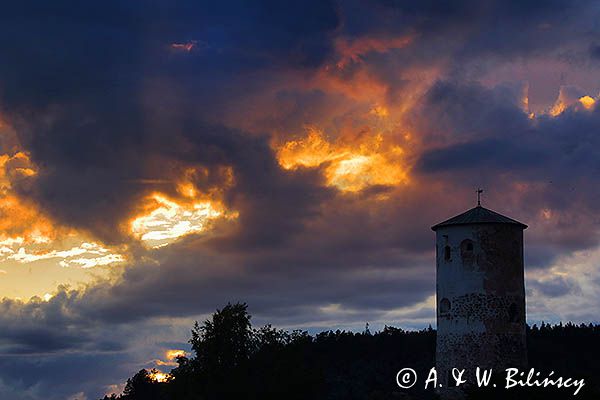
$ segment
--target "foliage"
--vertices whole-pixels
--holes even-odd
[[[172,370],[168,382],[157,382],[152,379],[152,371],[141,370],[128,380],[123,394],[107,396],[103,400],[177,400],[276,399],[321,400],[434,399],[438,396],[431,390],[425,391],[420,387],[401,391],[395,384],[395,373],[405,367],[414,368],[420,377],[424,377],[435,362],[435,330],[409,331],[386,326],[382,331],[371,333],[367,326],[364,332],[328,331],[312,336],[304,331],[283,331],[269,325],[256,329],[252,328],[246,304],[229,304],[201,324],[194,323],[190,341],[194,356],[177,358],[178,366]],[[600,325],[575,325],[535,325],[527,330],[530,366],[540,370],[551,369],[566,376],[586,379],[586,386],[577,399],[599,398],[600,389],[594,383],[600,370],[596,362],[600,354]],[[534,388],[505,390],[479,389],[469,394],[468,399],[503,399],[508,395],[513,399],[550,399],[571,396],[571,392]]]

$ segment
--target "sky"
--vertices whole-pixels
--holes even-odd
[[[600,1],[349,1],[85,2],[60,0],[52,2],[25,1],[2,4],[0,23],[0,397],[18,400],[93,399],[121,390],[125,379],[140,369],[154,367],[168,373],[176,356],[186,351],[191,325],[229,302],[247,301],[254,323],[311,330],[380,328],[386,324],[415,330],[435,323],[435,259],[433,225],[476,205],[476,188],[484,188],[482,205],[525,223],[525,255],[528,322],[600,322],[600,105]]]

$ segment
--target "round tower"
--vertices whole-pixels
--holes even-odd
[[[462,378],[474,383],[476,366],[486,369],[503,370],[509,367],[521,368],[527,365],[523,245],[523,230],[528,226],[483,207],[478,206],[432,227],[436,234],[437,308],[437,332],[436,367],[439,382],[446,388],[455,384],[451,374],[452,368],[467,369]]]

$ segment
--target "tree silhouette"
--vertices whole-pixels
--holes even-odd
[[[222,310],[218,310],[200,326],[197,321],[193,328],[190,343],[195,355],[194,361],[196,373],[201,384],[201,389],[206,399],[232,398],[236,395],[242,395],[248,382],[248,362],[252,348],[252,329],[246,303],[227,304]],[[231,382],[237,382],[233,386]]]
[[[401,390],[395,383],[395,373],[405,367],[415,368],[419,377],[424,377],[435,362],[436,331],[430,327],[421,331],[409,331],[387,326],[379,332],[372,332],[367,328],[362,332],[326,331],[313,336],[299,330],[289,332],[267,325],[253,330],[246,303],[228,304],[201,324],[196,322],[193,327],[190,342],[194,355],[190,357],[177,357],[177,366],[170,373],[170,379],[165,382],[157,382],[153,377],[154,371],[141,370],[128,380],[123,395],[104,396],[104,400],[276,400],[324,400],[437,399],[437,394],[431,390],[425,391],[417,385],[409,390]],[[586,385],[576,399],[600,399],[600,390],[597,377],[600,371],[597,361],[600,356],[600,326],[567,323],[553,326],[544,323],[527,329],[529,363],[539,371],[555,370],[557,375],[586,379]],[[572,396],[571,391],[534,388],[502,389],[471,389],[466,399],[563,399]]]
[[[227,373],[242,365],[248,360],[252,347],[252,330],[250,322],[251,318],[247,311],[247,304],[228,304],[221,310],[216,310],[211,319],[207,319],[201,327],[196,321],[193,328],[190,342],[200,368],[205,371],[221,371]]]
[[[156,370],[149,371],[142,369],[131,378],[128,379],[123,393],[122,399],[139,399],[152,400],[161,398],[159,389],[160,383],[156,381],[152,378],[152,374],[156,373]]]

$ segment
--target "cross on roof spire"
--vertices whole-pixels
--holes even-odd
[[[483,193],[483,189],[479,188],[478,188],[476,192],[477,194],[477,206],[481,206],[481,193]]]

